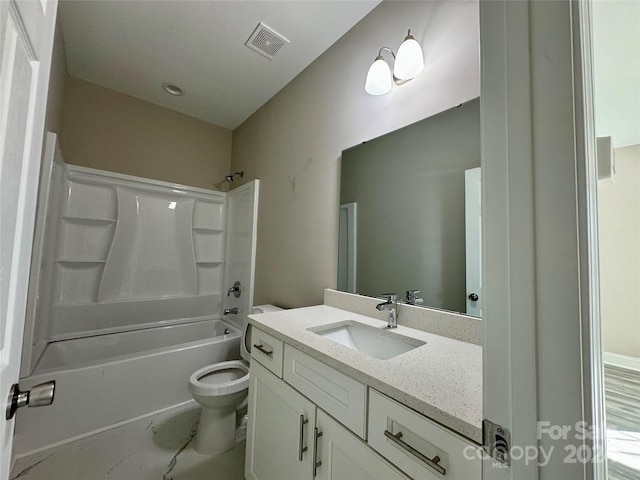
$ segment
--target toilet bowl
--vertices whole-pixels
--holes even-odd
[[[246,404],[249,384],[249,368],[251,337],[251,329],[246,318],[240,348],[243,360],[236,360],[221,362],[203,367],[192,374],[189,380],[189,390],[195,400],[203,407],[194,446],[198,453],[211,455],[223,453],[233,448],[236,443],[236,410]],[[266,311],[276,311],[282,309],[269,305],[261,305],[252,309],[251,313],[262,313]]]
[[[235,444],[236,412],[237,406],[245,400],[248,394],[249,374],[249,365],[243,361],[237,360],[213,364],[200,369],[193,373],[189,380],[189,390],[195,399],[202,407],[202,411],[197,435],[195,439],[195,450],[200,453],[207,454],[213,454],[222,453],[231,449]]]

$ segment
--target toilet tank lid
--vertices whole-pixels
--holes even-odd
[[[267,313],[279,311],[282,311],[283,309],[277,306],[270,304],[264,304],[262,305],[254,306],[251,311],[252,314],[263,313]]]

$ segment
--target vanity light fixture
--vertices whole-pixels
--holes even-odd
[[[398,50],[397,56],[389,47],[382,47],[370,68],[367,75],[365,86],[365,91],[371,95],[382,95],[388,93],[392,87],[392,78],[395,85],[400,85],[414,78],[421,73],[424,67],[424,62],[422,50],[419,43],[414,39],[409,30],[407,35]],[[389,65],[382,55],[383,51],[388,51],[393,56],[394,62],[393,75]]]

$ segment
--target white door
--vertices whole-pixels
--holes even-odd
[[[482,318],[482,284],[481,280],[482,266],[481,228],[482,224],[481,209],[481,167],[465,170],[465,222],[466,262],[466,314]]]
[[[11,385],[18,381],[30,262],[44,124],[57,1],[1,0],[0,5],[0,380],[0,400],[6,401]],[[3,414],[0,429],[0,480],[8,479],[14,421],[7,421]]]
[[[338,257],[338,290],[352,293],[356,293],[357,242],[357,202],[340,205],[339,214],[339,234]]]

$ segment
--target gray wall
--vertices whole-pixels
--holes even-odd
[[[479,99],[460,106],[345,151],[342,156],[341,203],[358,202],[358,218],[357,293],[373,296],[392,291],[402,296],[407,289],[419,289],[426,305],[457,311],[465,312],[465,222],[464,215],[465,169],[480,167],[480,132]]]
[[[640,289],[640,144],[615,150],[616,173],[613,180],[599,180],[598,185],[598,213],[600,276],[600,295],[603,347],[606,352],[632,357],[640,358],[640,299]]]
[[[295,307],[323,303],[323,288],[336,286],[339,189],[339,162],[342,150],[438,113],[480,96],[479,51],[479,7],[477,1],[384,1],[244,123],[234,131],[231,171],[245,170],[244,182],[256,177],[261,180],[255,303],[272,303],[289,307]],[[396,50],[409,29],[423,47],[426,68],[419,77],[383,96],[375,97],[365,94],[364,87],[367,71],[382,46],[388,46]]]

